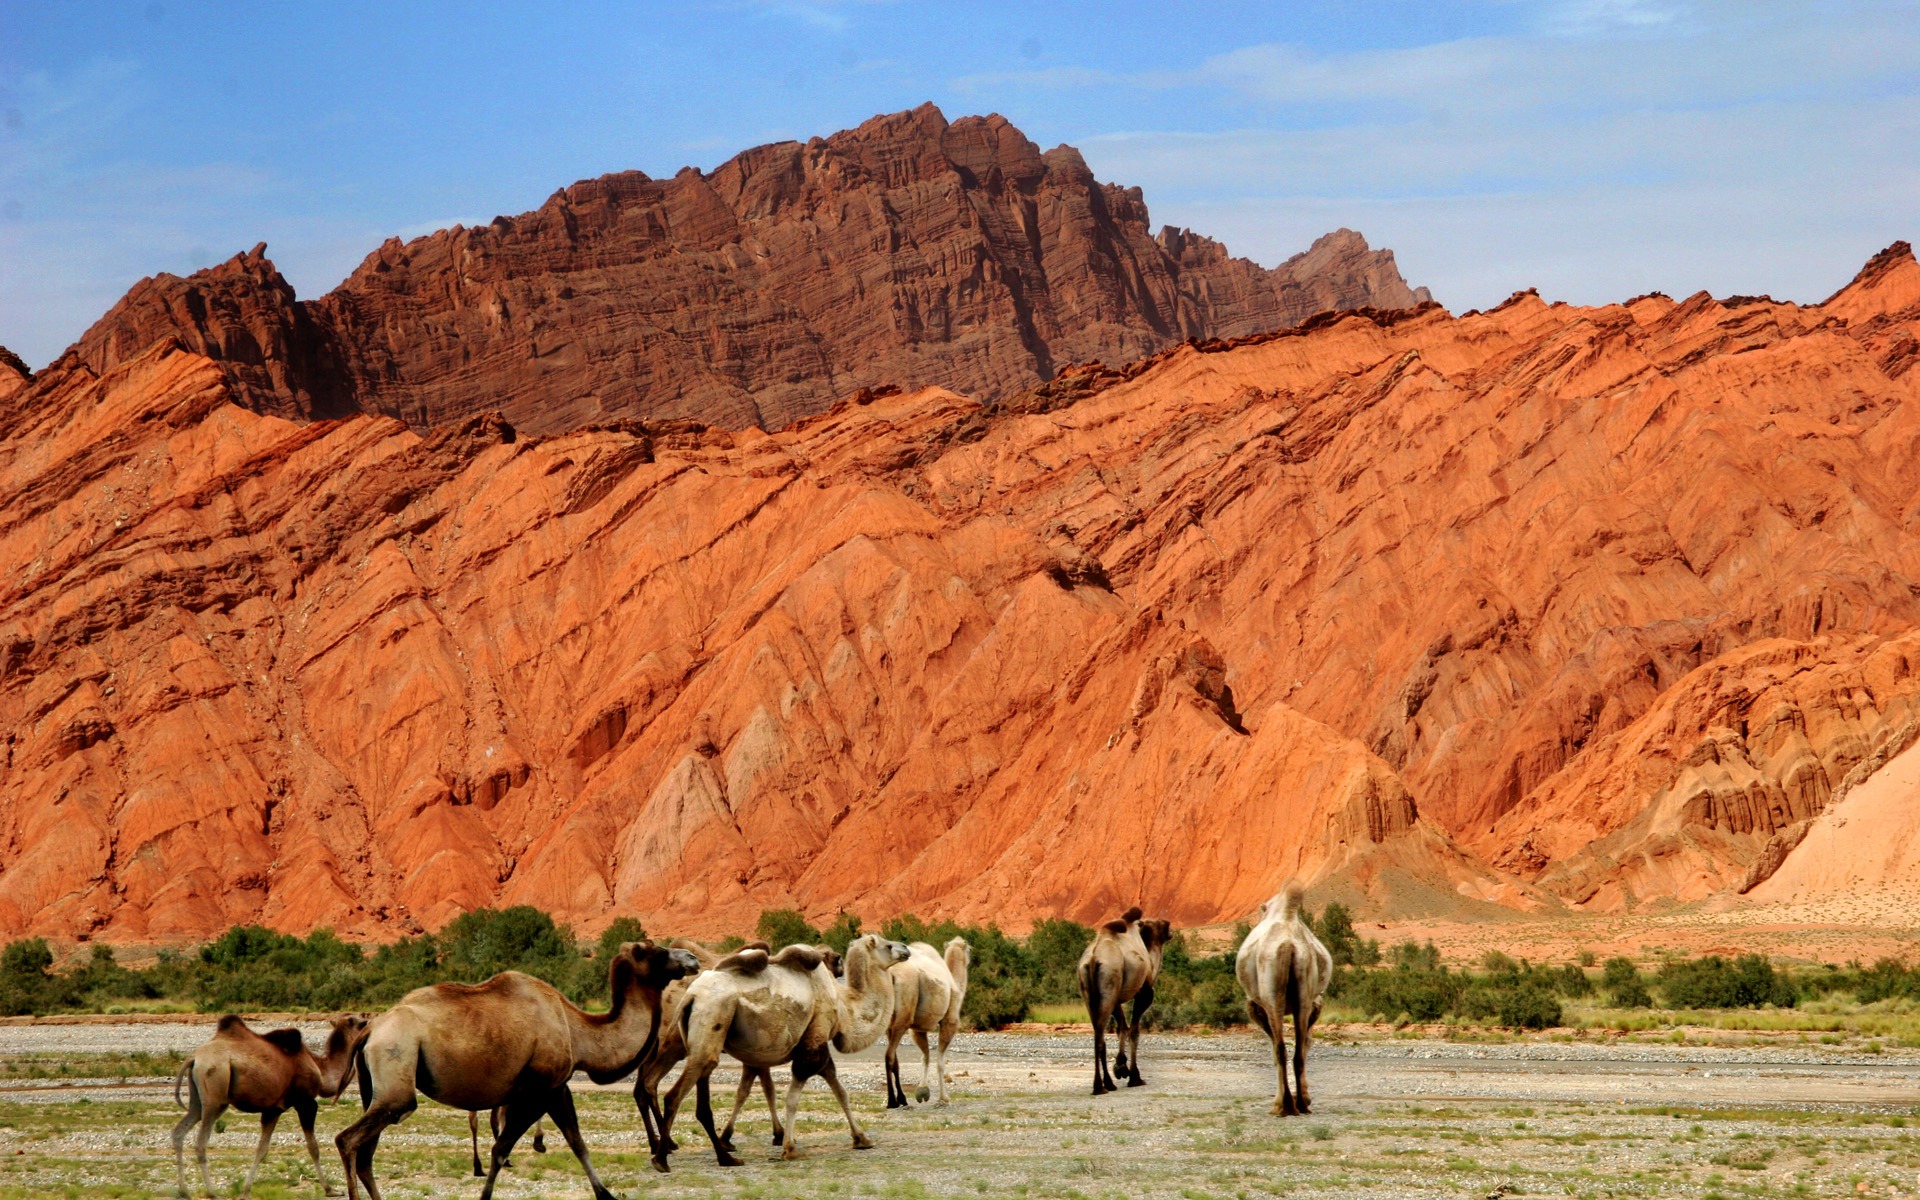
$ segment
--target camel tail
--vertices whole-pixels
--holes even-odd
[[[1281,895],[1281,919],[1290,921],[1299,916],[1304,906],[1304,887],[1296,880],[1289,880],[1283,888]]]
[[[1097,1032],[1101,1025],[1100,974],[1100,964],[1096,960],[1087,964],[1084,980],[1084,989],[1090,1021]]]
[[[174,1099],[177,1106],[183,1109],[187,1107],[181,1095],[181,1081],[188,1076],[192,1069],[195,1060],[189,1058],[182,1066],[177,1073],[174,1082]]]

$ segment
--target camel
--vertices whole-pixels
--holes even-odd
[[[1279,1088],[1270,1112],[1277,1117],[1309,1113],[1310,1103],[1305,1068],[1313,1024],[1317,1021],[1333,969],[1332,956],[1302,918],[1303,888],[1290,880],[1277,895],[1262,904],[1260,920],[1241,945],[1236,960],[1236,975],[1249,1000],[1249,1010],[1255,1022],[1271,1038]],[[1291,1014],[1295,1024],[1294,1068],[1298,1099],[1289,1091],[1283,1021]]]
[[[339,1194],[327,1184],[313,1128],[319,1100],[336,1096],[343,1089],[353,1056],[369,1024],[364,1017],[346,1016],[334,1018],[323,1053],[317,1057],[307,1048],[297,1028],[278,1029],[260,1035],[235,1014],[221,1017],[213,1037],[194,1052],[175,1077],[175,1101],[188,1111],[172,1131],[179,1195],[190,1195],[184,1171],[183,1146],[188,1130],[198,1125],[195,1148],[204,1193],[213,1195],[205,1148],[217,1121],[228,1107],[260,1115],[261,1133],[254,1160],[238,1195],[249,1196],[279,1118],[290,1108],[297,1114],[323,1195]],[[181,1100],[181,1080],[188,1083],[188,1100]]]
[[[1080,960],[1076,977],[1093,1026],[1095,1058],[1094,1096],[1117,1090],[1106,1061],[1106,1032],[1110,1022],[1119,1033],[1119,1047],[1112,1069],[1126,1078],[1128,1087],[1143,1086],[1138,1060],[1138,1039],[1144,1014],[1151,1005],[1165,945],[1171,933],[1167,920],[1143,920],[1141,909],[1132,906],[1120,919],[1102,925]],[[1124,1006],[1132,1000],[1132,1018],[1129,1023]]]
[[[672,1124],[687,1093],[708,1079],[724,1051],[750,1069],[791,1064],[792,1078],[786,1096],[784,1159],[800,1157],[795,1121],[801,1088],[814,1075],[824,1079],[843,1109],[857,1150],[873,1146],[855,1119],[845,1090],[838,1080],[831,1051],[858,1052],[883,1037],[891,1021],[894,988],[888,968],[909,958],[906,946],[868,933],[851,942],[844,957],[845,982],[836,980],[819,948],[792,945],[771,956],[764,950],[739,950],[690,983],[680,1020],[687,1061],[664,1106],[662,1145],[669,1144]],[[696,1112],[722,1167],[741,1164],[718,1135],[703,1089]],[[664,1159],[655,1159],[656,1169],[665,1169]]]
[[[472,1172],[475,1177],[483,1177],[486,1172],[478,1150],[479,1111],[469,1111],[470,1136],[472,1149]],[[547,1153],[544,1135],[544,1121],[534,1123],[532,1131],[532,1143],[534,1151],[541,1154]],[[496,1107],[489,1112],[490,1136],[497,1137],[502,1127],[505,1115],[505,1107]],[[510,1169],[512,1165],[510,1158],[502,1165]]]
[[[382,1132],[414,1111],[419,1092],[450,1106],[473,1111],[504,1106],[508,1110],[492,1148],[491,1163],[479,1200],[489,1200],[504,1162],[521,1135],[543,1115],[549,1115],[585,1171],[596,1200],[614,1200],[594,1170],[580,1133],[568,1081],[577,1069],[598,1083],[610,1082],[632,1071],[656,1040],[661,992],[669,983],[699,970],[693,955],[643,941],[624,945],[609,963],[611,1006],[606,1015],[585,1014],[545,981],[511,970],[477,985],[445,983],[417,989],[372,1022],[357,1059],[366,1111],[335,1138],[354,1200],[363,1184],[370,1200],[380,1200],[371,1165]]]
[[[948,1103],[946,1062],[948,1049],[956,1033],[967,986],[970,948],[965,939],[957,936],[948,942],[942,955],[927,943],[916,942],[909,945],[910,959],[889,969],[895,985],[895,1001],[886,1054],[887,1108],[903,1108],[909,1106],[900,1076],[898,1049],[902,1037],[910,1031],[923,1057],[921,1080],[914,1097],[918,1103],[926,1103],[930,1097],[928,1079],[931,1056],[928,1033],[939,1031],[937,1084],[939,1105]]]
[[[652,1052],[638,1067],[633,1097],[641,1114],[656,1169],[665,1170],[666,1156],[678,1148],[671,1138],[663,1134],[658,1095],[660,1081],[685,1057],[685,1044],[682,1037],[681,1020],[690,979],[676,980],[663,992],[660,1031]],[[773,1127],[773,1144],[782,1145],[784,1134],[776,1102],[771,1070],[743,1067],[733,1114],[721,1135],[722,1144],[732,1150],[732,1135],[741,1108],[756,1079],[766,1095]],[[713,970],[725,956],[692,939],[674,938],[668,945],[689,952],[698,960],[703,970]],[[741,949],[771,951],[769,943],[758,940],[746,943]],[[833,963],[837,958],[829,948],[820,947]]]

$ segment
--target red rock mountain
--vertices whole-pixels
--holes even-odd
[[[390,935],[486,903],[531,901],[590,928],[616,911],[698,934],[743,928],[764,907],[960,915],[1019,927],[1041,914],[1094,918],[1137,900],[1184,923],[1239,918],[1292,873],[1387,911],[1441,911],[1484,903],[1611,908],[1738,890],[1833,843],[1794,832],[1900,752],[1920,720],[1920,268],[1902,243],[1822,306],[1698,296],[1578,309],[1522,294],[1490,313],[1339,314],[1275,334],[1180,346],[1124,368],[1079,370],[990,406],[939,387],[861,397],[772,433],[653,422],[530,437],[485,416],[423,432],[384,415],[302,423],[250,403],[293,359],[266,352],[236,376],[233,323],[217,360],[180,335],[120,349],[100,373],[75,356],[0,395],[0,815],[0,929],[136,939],[198,937],[240,920]]]
[[[1429,297],[1402,281],[1390,251],[1371,251],[1359,234],[1340,229],[1274,270],[1229,255],[1220,244],[1178,228],[1151,235],[1140,189],[1098,183],[1077,151],[1065,145],[1043,153],[1000,116],[949,121],[930,104],[824,138],[756,147],[705,175],[691,167],[664,181],[634,171],[574,184],[531,213],[381,246],[332,294],[301,303],[259,248],[185,280],[165,274],[142,281],[70,353],[101,374],[169,335],[221,364],[241,402],[258,411],[298,417],[383,412],[423,428],[497,410],[519,430],[547,434],[621,419],[692,418],[723,427],[781,427],[865,386],[939,385],[988,401],[1005,398],[1080,360],[1131,361],[1187,339],[1232,336],[1287,326],[1327,309],[1411,307]]]

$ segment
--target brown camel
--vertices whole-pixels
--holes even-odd
[[[610,1082],[633,1070],[655,1039],[662,988],[699,969],[693,955],[644,941],[623,946],[610,962],[611,1009],[604,1015],[588,1014],[570,1004],[551,984],[512,970],[477,985],[447,983],[415,990],[372,1022],[358,1058],[365,1112],[336,1138],[353,1198],[363,1184],[371,1200],[380,1200],[371,1165],[382,1132],[414,1111],[419,1092],[452,1107],[473,1111],[507,1107],[480,1199],[490,1200],[500,1169],[519,1137],[543,1115],[549,1115],[586,1172],[596,1200],[614,1200],[595,1172],[580,1133],[568,1081],[576,1070],[585,1070],[594,1082]]]
[[[487,1173],[480,1157],[478,1141],[479,1112],[470,1110],[469,1118],[472,1153],[472,1172],[475,1177],[482,1177]],[[505,1114],[505,1107],[496,1107],[489,1112],[490,1135],[497,1138],[502,1126]],[[532,1143],[534,1151],[541,1154],[546,1153],[543,1122],[536,1122],[532,1130]],[[513,1167],[510,1158],[502,1165],[507,1168]]]
[[[914,1098],[924,1104],[931,1098],[928,1082],[930,1060],[929,1033],[938,1031],[937,1101],[944,1106],[948,1101],[946,1064],[948,1049],[957,1031],[967,985],[970,948],[964,938],[954,937],[940,954],[927,943],[916,942],[909,945],[910,960],[890,968],[895,987],[895,1006],[887,1037],[886,1078],[889,1108],[909,1106],[900,1075],[898,1048],[902,1037],[910,1031],[923,1057],[922,1076]]]
[[[837,1076],[831,1051],[856,1052],[883,1037],[890,1022],[894,988],[887,968],[909,957],[906,946],[868,933],[852,941],[844,957],[845,981],[835,980],[823,954],[814,947],[788,946],[772,957],[763,950],[739,950],[690,983],[681,1018],[687,1061],[664,1106],[662,1144],[670,1142],[671,1125],[687,1093],[709,1077],[724,1051],[750,1069],[790,1064],[793,1076],[786,1095],[784,1158],[799,1158],[795,1120],[801,1088],[814,1075],[824,1079],[843,1109],[857,1150],[873,1146],[854,1118],[847,1095]],[[722,1167],[740,1164],[718,1135],[703,1091],[697,1113]]]
[[[261,1133],[254,1160],[239,1194],[249,1196],[278,1120],[289,1109],[296,1111],[323,1195],[339,1194],[327,1184],[313,1128],[319,1100],[339,1095],[354,1055],[369,1023],[360,1016],[334,1017],[323,1054],[316,1057],[306,1046],[297,1028],[277,1029],[263,1035],[252,1030],[238,1015],[228,1014],[219,1020],[214,1037],[196,1050],[175,1077],[175,1100],[188,1110],[172,1131],[179,1195],[189,1196],[182,1151],[187,1132],[198,1124],[195,1148],[204,1193],[213,1195],[206,1159],[207,1141],[218,1120],[228,1107],[260,1115]],[[188,1099],[181,1101],[181,1079],[188,1083]]]
[[[1117,1090],[1106,1061],[1106,1031],[1111,1022],[1119,1036],[1119,1047],[1112,1069],[1126,1078],[1128,1087],[1143,1085],[1138,1062],[1138,1039],[1144,1015],[1152,1003],[1164,947],[1171,934],[1167,920],[1143,920],[1140,908],[1132,907],[1118,920],[1108,922],[1098,930],[1080,960],[1076,976],[1093,1026],[1095,1061],[1094,1096]],[[1130,1022],[1124,1007],[1130,1000],[1133,1006]]]
[[[1310,1105],[1305,1069],[1312,1028],[1317,1020],[1333,969],[1332,957],[1302,917],[1303,888],[1290,880],[1279,893],[1261,906],[1261,919],[1238,949],[1235,974],[1248,997],[1251,1017],[1271,1037],[1279,1087],[1271,1111],[1276,1117],[1309,1113]],[[1289,1015],[1295,1023],[1294,1069],[1298,1099],[1289,1091],[1284,1026]]]

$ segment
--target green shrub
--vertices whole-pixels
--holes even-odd
[[[790,909],[777,909],[762,912],[756,925],[756,935],[777,950],[792,944],[818,944],[822,939],[821,932],[809,924],[800,912]]]
[[[1768,959],[1759,954],[1745,954],[1730,963],[1716,954],[1695,960],[1675,960],[1662,965],[1658,978],[1668,1006],[1683,1009],[1775,1006],[1790,1007],[1797,1003],[1797,994],[1790,978],[1774,969]]]
[[[1550,990],[1536,982],[1530,980],[1498,990],[1496,1015],[1500,1024],[1517,1029],[1542,1029],[1558,1026],[1562,1020],[1562,1011],[1560,1003]]]

